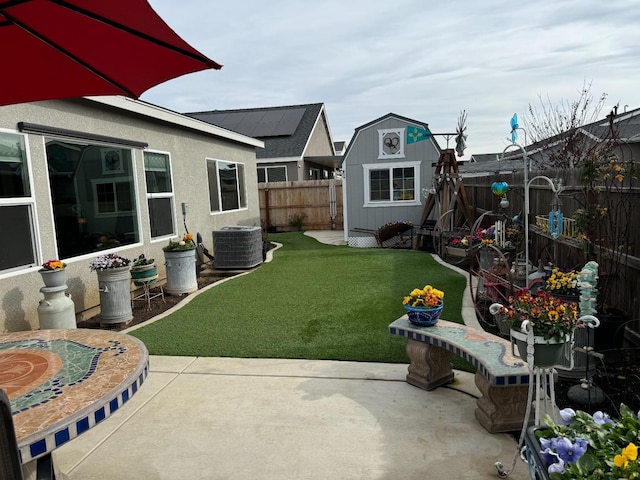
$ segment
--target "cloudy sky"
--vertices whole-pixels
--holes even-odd
[[[324,103],[334,141],[350,141],[355,128],[390,112],[427,123],[434,133],[454,132],[461,112],[467,110],[467,150],[464,154],[500,152],[509,144],[510,118],[517,112],[521,126],[528,106],[577,100],[583,85],[590,84],[593,97],[607,94],[601,117],[619,103],[620,110],[640,108],[640,11],[636,0],[534,0],[527,2],[497,0],[395,1],[367,0],[225,0],[150,0],[152,6],[178,34],[207,56],[225,66],[219,71],[199,72],[171,80],[146,92],[141,99],[179,112]],[[446,147],[445,137],[437,137],[441,147]]]

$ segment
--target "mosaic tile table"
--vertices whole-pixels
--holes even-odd
[[[137,392],[148,374],[148,353],[144,344],[135,338],[121,333],[92,329],[27,331],[0,335],[0,386],[10,399],[21,461],[25,465],[49,454],[56,448],[74,438],[108,417],[125,403]]]
[[[419,327],[410,323],[405,315],[389,325],[389,333],[407,338],[406,350],[411,363],[408,368],[407,382],[424,390],[430,390],[453,381],[454,375],[451,367],[450,358],[451,352],[476,366],[475,383],[482,396],[478,399],[475,415],[480,424],[491,433],[517,431],[521,429],[525,417],[531,372],[525,362],[512,354],[511,342],[487,332],[440,319],[434,327]]]

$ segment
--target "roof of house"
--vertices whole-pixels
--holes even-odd
[[[208,124],[156,105],[143,101],[121,96],[87,96],[83,99],[121,109],[153,119],[156,121],[161,121],[185,128],[220,137],[232,141],[256,147],[262,147],[265,145],[260,140],[231,131],[226,130],[214,125]]]
[[[263,158],[275,158],[302,157],[310,137],[324,110],[324,103],[271,107],[225,110],[218,110],[184,113],[188,116],[239,133],[262,140],[265,146],[264,150],[258,150],[256,154],[258,159]],[[328,125],[325,125],[328,133]]]
[[[605,118],[577,128],[576,131],[583,134],[594,142],[601,142],[610,137],[612,122],[618,139],[629,144],[640,142],[640,108],[619,113],[614,110]],[[460,168],[461,174],[489,174],[502,172],[523,170],[523,151],[517,150],[505,151],[514,145],[509,145],[502,154],[472,154],[472,160]],[[566,132],[530,144],[525,147],[529,160],[534,168],[545,168],[545,158],[535,155],[547,149],[559,145],[566,141]]]
[[[487,154],[475,154],[471,155],[470,162],[472,163],[476,162],[478,163],[482,163],[492,161],[499,159],[500,155],[500,153],[491,153]]]

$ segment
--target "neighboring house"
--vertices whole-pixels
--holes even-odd
[[[441,150],[429,129],[428,124],[390,113],[382,117],[357,128],[344,156],[343,168],[344,225],[345,239],[349,245],[359,247],[372,247],[378,245],[373,237],[352,230],[361,228],[374,230],[387,223],[398,221],[410,221],[416,224],[420,223],[425,199],[422,190],[431,186],[434,172],[434,164],[438,161]]]
[[[334,141],[334,146],[335,154],[338,156],[343,156],[346,150],[346,142],[342,141],[336,141],[335,143]]]
[[[502,153],[482,154],[473,154],[470,162],[460,165],[460,172],[463,177],[485,176],[501,173],[508,173],[522,171],[524,167],[522,149],[526,150],[529,165],[531,170],[540,170],[559,167],[555,164],[562,157],[573,166],[580,165],[583,156],[596,150],[596,146],[610,141],[612,128],[616,137],[614,141],[625,147],[617,149],[620,160],[627,161],[640,158],[640,109],[636,109],[619,113],[615,109],[605,118],[558,135],[521,147],[514,145],[508,145]],[[566,164],[562,168],[569,168]]]
[[[38,306],[42,284],[38,271],[43,261],[58,258],[67,263],[69,292],[81,319],[99,304],[97,275],[89,269],[89,262],[100,254],[114,252],[131,259],[142,253],[156,259],[161,279],[166,276],[162,248],[171,239],[188,231],[202,233],[205,244],[212,245],[212,232],[224,226],[260,225],[256,171],[256,148],[264,147],[262,142],[146,103],[122,97],[93,97],[0,106],[0,221],[3,229],[0,244],[0,331],[18,331],[38,328]]]
[[[185,113],[189,116],[217,126],[264,141],[265,149],[257,151],[258,182],[267,182],[317,180],[334,178],[343,158],[336,155],[324,103],[230,110],[219,110]]]

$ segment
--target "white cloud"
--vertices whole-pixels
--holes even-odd
[[[223,70],[201,72],[174,79],[143,94],[142,99],[180,112],[324,102],[334,139],[349,141],[355,128],[391,111],[429,124],[434,133],[454,130],[461,110],[468,110],[468,154],[502,151],[509,135],[509,121],[514,112],[523,117],[529,104],[537,105],[539,96],[557,101],[575,99],[585,80],[592,81],[593,96],[608,92],[607,112],[617,101],[632,108],[640,107],[636,78],[640,78],[638,11],[633,0],[532,1],[521,5],[503,0],[476,2],[465,0],[438,2],[365,0],[302,2],[292,0],[217,2],[208,0],[149,0],[155,9],[175,31],[201,52],[224,65]]]

